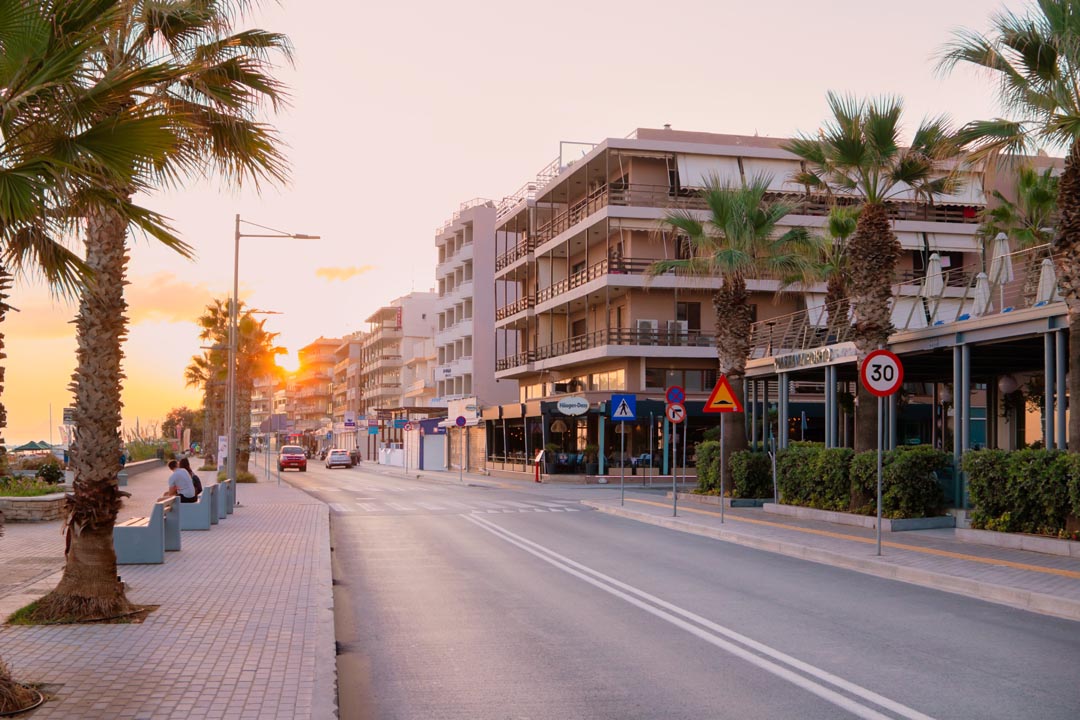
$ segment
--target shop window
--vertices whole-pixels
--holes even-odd
[[[647,367],[645,373],[645,387],[648,389],[660,389],[664,388],[665,374],[665,370],[661,368]]]

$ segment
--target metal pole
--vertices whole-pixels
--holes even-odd
[[[684,484],[686,479],[687,469],[686,455],[688,442],[688,431],[689,419],[687,414],[684,418],[683,425],[684,429],[683,438],[683,452],[682,463],[683,473],[682,477]]]
[[[1059,330],[1054,333],[1056,341],[1056,390],[1057,394],[1056,403],[1056,448],[1065,450],[1067,446],[1066,401],[1067,394],[1066,381],[1066,372],[1068,368],[1067,350],[1064,330]],[[986,416],[990,417],[989,411]]]
[[[240,215],[236,214],[235,219],[234,242],[234,260],[233,293],[230,309],[229,363],[228,372],[228,397],[229,401],[228,416],[228,451],[226,474],[227,479],[232,482],[236,482],[236,462],[237,458],[236,435],[236,419],[237,382],[236,371],[238,335],[238,271],[240,236]]]
[[[725,486],[725,424],[724,420],[726,416],[721,414],[720,425],[720,440],[721,444],[720,451],[720,523],[724,524]]]
[[[655,428],[655,421],[652,413],[650,413],[649,428],[649,463],[648,474],[646,477],[646,484],[651,485],[652,470],[654,465],[655,447],[653,435]]]
[[[757,432],[758,434],[757,419],[758,387],[758,383],[756,380],[751,382],[751,392],[752,398],[750,402],[750,414],[751,420],[750,424],[751,430],[750,436],[752,449],[756,449],[757,445]],[[764,449],[764,441],[762,445]]]
[[[672,434],[672,480],[673,516],[677,516],[677,468],[675,467],[677,457],[678,433],[677,426]],[[667,455],[665,451],[665,464],[667,460]]]
[[[617,430],[620,435],[620,505],[625,505],[625,423],[616,426]],[[601,453],[604,451],[601,448]]]
[[[464,427],[459,427],[459,483],[463,483],[463,469],[464,461],[463,463],[464,449]]]
[[[878,397],[877,401],[878,405],[877,412],[878,419],[877,438],[878,442],[877,455],[877,469],[876,534],[877,555],[881,556],[881,533],[882,511],[882,455],[883,433],[883,397]]]

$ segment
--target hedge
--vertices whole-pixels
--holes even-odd
[[[704,494],[719,494],[720,481],[719,476],[719,467],[721,444],[713,439],[696,444],[696,464],[698,479],[697,492]]]
[[[793,443],[777,455],[778,479],[782,503],[833,511],[846,511],[872,515],[876,513],[876,473],[877,451],[870,451],[855,455],[852,450],[845,448],[826,449],[823,445],[812,443]],[[891,518],[927,517],[941,515],[945,499],[933,472],[950,467],[951,455],[928,447],[901,447],[883,454],[883,516]]]
[[[970,518],[972,527],[980,529],[1060,536],[1067,536],[1068,516],[1080,517],[1080,457],[1059,450],[1025,449],[1020,451],[982,450],[969,452],[964,455],[962,467],[968,478],[968,484],[973,510]]]
[[[735,452],[730,459],[733,479],[731,497],[738,498],[768,498],[773,496],[772,469],[771,460],[767,453],[745,451]]]
[[[882,490],[882,516],[891,519],[940,516],[944,509],[944,495],[935,473],[946,470],[951,466],[952,456],[946,452],[923,446],[902,446],[883,453]],[[859,514],[876,515],[877,451],[866,451],[857,455],[852,462],[850,474],[852,506],[851,511]]]

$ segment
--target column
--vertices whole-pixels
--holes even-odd
[[[758,394],[758,381],[754,380],[751,383],[751,389],[752,398],[750,398],[750,431],[751,447],[755,447],[757,442],[758,430],[757,414]]]
[[[959,398],[959,404],[962,410],[962,442],[961,448],[964,453],[970,449],[970,424],[971,414],[970,410],[971,392],[970,359],[970,345],[964,343],[961,347],[961,390]]]
[[[1056,383],[1054,333],[1045,333],[1044,338],[1044,394],[1045,398],[1044,407],[1044,444],[1047,449],[1053,448],[1055,436],[1054,429],[1054,388]]]
[[[962,362],[961,346],[957,345],[953,347],[953,396],[952,400],[953,418],[953,449],[954,459],[958,468],[963,449],[961,427],[961,394],[962,374],[961,370]],[[947,415],[943,415],[943,431],[947,421]]]
[[[782,449],[787,447],[788,443],[788,415],[789,411],[788,400],[788,390],[789,386],[787,373],[779,373],[778,378],[778,447]]]
[[[669,441],[670,437],[669,432],[669,422],[665,414],[665,417],[663,421],[662,440],[662,455],[663,459],[662,464],[662,474],[666,476],[669,472]]]
[[[1066,330],[1059,330],[1054,333],[1056,340],[1056,385],[1057,389],[1056,408],[1056,424],[1057,438],[1056,447],[1064,450],[1067,446],[1066,399],[1067,395],[1066,374],[1068,367],[1068,354]]]
[[[830,448],[834,447],[831,421],[832,403],[834,399],[830,393],[831,365],[824,368],[825,377],[824,384],[824,412],[825,434],[825,447]]]
[[[889,449],[895,449],[897,445],[898,434],[897,429],[897,394],[889,396],[887,403],[888,413],[888,420],[887,429],[888,433],[886,447]]]
[[[599,466],[598,471],[601,476],[605,474],[605,438],[606,414],[601,414],[598,419],[598,443],[599,449],[598,458]]]
[[[765,447],[768,447],[770,436],[769,407],[769,382],[767,379],[762,381],[763,394],[762,401],[762,440]]]

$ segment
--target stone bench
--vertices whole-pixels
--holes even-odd
[[[179,497],[170,497],[154,503],[150,516],[130,519],[114,526],[113,539],[118,565],[137,564],[159,564],[164,562],[164,554],[166,550],[180,550],[179,525],[179,513],[176,509],[179,504]]]
[[[180,510],[181,530],[210,530],[212,522],[211,517],[211,511],[216,509],[213,504],[213,497],[217,483],[212,483],[203,487],[203,492],[198,496],[198,500],[193,503],[179,503]]]

